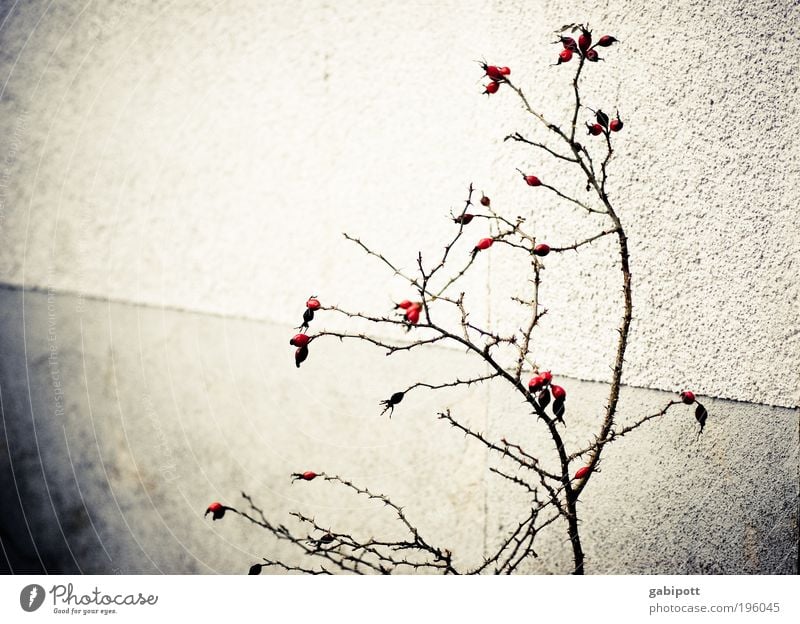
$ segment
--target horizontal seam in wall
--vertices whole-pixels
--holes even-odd
[[[42,294],[56,293],[56,294],[82,298],[97,302],[116,303],[126,305],[143,307],[153,309],[159,309],[215,318],[236,320],[277,325],[282,324],[268,319],[238,314],[230,314],[192,309],[171,305],[159,305],[143,302],[138,302],[126,299],[106,297],[100,297],[67,290],[37,286],[26,286],[0,281],[0,290],[27,292]],[[723,396],[704,395],[710,398],[751,405],[755,405],[785,409],[798,409],[799,405],[784,405],[749,401]],[[577,377],[569,375],[560,375],[565,378],[578,380],[578,381],[608,385],[608,382],[596,379]],[[663,388],[622,384],[626,388],[649,390],[664,392],[673,392],[673,390]],[[448,348],[438,345],[431,345],[432,348]]]

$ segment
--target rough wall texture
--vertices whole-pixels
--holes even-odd
[[[369,379],[332,376],[312,360],[302,380],[284,369],[285,335],[309,293],[356,308],[383,311],[403,288],[338,234],[354,232],[408,269],[417,255],[438,250],[450,209],[459,205],[470,181],[491,195],[498,210],[529,217],[539,238],[567,244],[606,225],[520,183],[515,166],[581,193],[570,171],[501,139],[512,130],[547,138],[508,92],[481,98],[476,58],[507,63],[535,106],[560,124],[569,103],[570,68],[551,67],[553,27],[584,20],[624,41],[586,74],[586,105],[620,110],[626,121],[612,165],[611,194],[630,233],[636,317],[624,377],[628,387],[624,414],[633,416],[686,385],[712,397],[747,402],[713,401],[718,426],[695,442],[690,422],[667,422],[612,452],[584,502],[595,527],[586,549],[595,571],[712,572],[787,572],[796,564],[798,419],[800,399],[800,216],[797,94],[800,8],[796,2],[548,2],[291,2],[287,3],[0,2],[0,283],[221,315],[224,319],[58,297],[59,371],[69,388],[60,414],[47,357],[47,296],[3,290],[2,401],[9,451],[2,470],[30,490],[18,493],[59,566],[99,571],[236,571],[262,551],[256,534],[229,528],[185,521],[212,496],[235,497],[238,487],[260,491],[280,511],[307,502],[346,520],[366,515],[317,490],[306,500],[284,487],[286,466],[313,460],[416,496],[427,527],[471,557],[482,555],[497,527],[507,526],[517,501],[486,478],[486,459],[458,438],[426,438],[438,400],[419,406],[418,420],[376,422],[370,405],[410,369],[347,347],[328,355],[332,371],[363,365]],[[567,377],[605,381],[618,320],[620,279],[611,241],[602,241],[575,255],[548,257],[541,302],[549,309],[534,347],[537,361]],[[494,247],[466,286],[473,314],[503,328],[518,322],[507,297],[520,292],[520,269]],[[468,419],[498,434],[527,434],[526,423],[511,424],[502,395],[482,391],[450,399]],[[460,354],[438,351],[411,372],[432,375],[463,365]],[[605,386],[587,382],[576,387],[578,422],[592,423],[591,399]],[[442,464],[458,477],[426,476],[424,467]],[[550,547],[555,570],[563,570],[558,539]],[[59,520],[74,552],[94,554],[70,557],[58,530]],[[276,325],[232,321],[233,316],[264,320]],[[623,503],[637,500],[637,518]],[[660,518],[664,531],[648,530]]]
[[[513,168],[522,165],[567,188],[573,178],[569,171],[500,139],[514,129],[544,137],[509,94],[481,98],[475,59],[485,56],[508,64],[537,107],[559,121],[569,100],[569,68],[552,67],[552,28],[581,19],[624,41],[586,74],[586,105],[620,110],[628,121],[612,166],[611,192],[630,231],[636,292],[636,318],[626,377],[629,384],[674,390],[688,384],[709,395],[787,406],[800,402],[800,319],[798,315],[798,151],[793,143],[800,129],[796,100],[800,49],[795,45],[800,8],[796,2],[627,2],[251,3],[29,3],[3,6],[0,129],[4,142],[0,279],[8,283],[83,292],[103,297],[293,323],[297,302],[313,290],[342,303],[376,305],[375,286],[387,276],[337,236],[342,230],[356,232],[406,266],[439,244],[448,210],[459,203],[470,180],[493,195],[499,209],[534,217],[538,235],[561,244],[596,229],[600,223],[521,184]],[[580,378],[606,380],[619,288],[609,241],[575,257],[552,258],[543,297],[550,312],[536,351],[553,368]],[[496,252],[490,275],[476,276],[472,305],[480,309],[490,300],[492,318],[511,321],[515,312],[498,294],[514,291],[516,274]],[[384,306],[392,289],[377,295]]]
[[[408,395],[391,420],[378,417],[378,400],[420,376],[433,382],[477,372],[475,357],[435,347],[424,355],[399,354],[390,358],[356,343],[322,343],[299,372],[285,360],[287,326],[79,299],[73,296],[0,290],[0,383],[4,424],[0,443],[0,490],[3,494],[0,537],[16,571],[42,569],[102,573],[242,573],[262,556],[309,564],[290,549],[235,516],[213,523],[201,514],[211,499],[239,506],[241,489],[253,495],[274,522],[291,522],[288,511],[301,511],[326,526],[362,537],[395,537],[403,533],[387,510],[317,481],[290,485],[289,473],[310,469],[341,474],[400,503],[428,541],[454,551],[458,565],[476,565],[527,512],[517,487],[488,472],[486,452],[435,417],[438,410],[450,408],[461,420],[495,440],[508,435],[554,469],[552,448],[541,426],[499,385],[458,392]],[[690,410],[682,408],[608,447],[580,507],[588,573],[797,573],[798,411],[722,400],[707,400],[713,418],[700,438]],[[569,392],[565,444],[583,447],[597,424],[597,409],[608,390],[605,384],[564,380]],[[572,569],[564,525],[557,523],[537,538],[538,559],[522,572],[565,573]],[[621,398],[621,423],[657,410],[674,395],[628,387]]]

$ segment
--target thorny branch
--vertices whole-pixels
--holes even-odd
[[[295,481],[324,480],[389,509],[403,529],[404,537],[380,539],[337,530],[298,512],[290,514],[301,528],[295,531],[270,521],[246,493],[247,510],[227,509],[292,545],[313,563],[293,563],[266,558],[250,567],[254,575],[265,568],[309,574],[429,571],[447,574],[491,572],[510,575],[530,558],[538,557],[533,545],[538,532],[560,521],[564,523],[573,554],[573,574],[585,572],[577,508],[578,499],[599,465],[604,447],[654,419],[664,416],[675,404],[695,402],[692,393],[683,393],[681,401],[671,400],[662,410],[615,429],[625,353],[632,319],[632,298],[628,243],[624,227],[607,191],[609,166],[614,152],[607,117],[602,131],[605,148],[598,177],[589,150],[575,140],[578,119],[583,109],[579,80],[587,62],[599,60],[594,47],[611,45],[601,41],[592,46],[587,28],[576,24],[570,29],[582,32],[578,43],[560,33],[560,42],[579,57],[572,81],[574,101],[566,131],[534,109],[524,92],[510,81],[506,69],[482,65],[494,85],[485,92],[494,94],[502,84],[516,94],[526,112],[543,125],[568,153],[516,132],[504,137],[547,154],[564,166],[576,166],[602,209],[564,193],[555,186],[532,178],[528,185],[543,187],[574,208],[609,218],[611,226],[572,244],[550,247],[542,244],[523,216],[512,219],[497,213],[486,195],[477,201],[472,183],[460,211],[450,215],[457,226],[437,261],[427,268],[421,251],[416,257],[413,271],[401,266],[353,235],[343,235],[406,282],[419,300],[400,302],[391,314],[352,312],[335,305],[323,307],[316,299],[313,308],[387,329],[405,330],[405,338],[391,339],[362,332],[323,330],[301,339],[296,356],[298,366],[308,355],[308,345],[321,337],[360,340],[386,350],[386,355],[439,343],[459,346],[488,370],[484,374],[438,383],[419,381],[394,392],[380,403],[390,416],[408,394],[419,389],[434,391],[482,383],[504,382],[519,395],[535,422],[542,422],[556,452],[550,466],[505,436],[498,441],[460,421],[446,408],[437,417],[495,456],[497,463],[488,469],[529,497],[529,509],[478,566],[457,570],[450,550],[427,541],[405,510],[385,495],[375,493],[340,476],[309,472],[295,475]],[[616,235],[622,280],[623,308],[603,421],[591,444],[570,454],[565,447],[559,427],[565,425],[564,389],[551,383],[552,377],[531,361],[532,334],[547,311],[540,306],[543,257],[552,252],[577,251],[603,237]],[[495,244],[509,248],[509,253],[523,253],[530,268],[530,295],[512,298],[530,311],[525,324],[512,334],[503,336],[470,320],[470,310],[463,291],[456,297],[447,293],[481,260],[485,250]],[[460,245],[473,219],[486,222],[492,234],[471,248]],[[440,323],[440,306],[453,305],[460,320],[453,330]],[[510,372],[493,350],[503,344],[517,350],[514,364]],[[696,417],[703,427],[707,413],[699,403]],[[525,372],[535,375],[527,386],[522,380]],[[305,328],[315,315],[304,316]]]

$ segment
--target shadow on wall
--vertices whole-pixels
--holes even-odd
[[[462,353],[432,348],[422,360],[403,353],[390,357],[358,344],[320,341],[300,371],[293,366],[288,327],[37,292],[4,289],[0,291],[0,384],[3,422],[0,467],[2,567],[4,572],[167,573],[243,573],[263,556],[289,559],[293,552],[235,516],[216,523],[202,515],[211,500],[237,505],[242,488],[254,496],[272,519],[286,523],[289,510],[300,510],[340,529],[383,535],[398,531],[389,513],[318,482],[291,484],[290,473],[309,469],[339,474],[388,495],[403,506],[432,542],[453,550],[463,564],[478,561],[517,520],[525,502],[489,472],[485,453],[435,418],[437,410],[449,407],[463,420],[497,438],[507,436],[534,450],[543,436],[514,402],[496,387],[409,397],[391,419],[379,417],[378,401],[408,383],[474,373],[477,365]],[[611,446],[581,505],[588,573],[797,573],[798,528],[798,411],[709,399],[712,416],[701,438],[689,412],[674,413]],[[585,443],[594,427],[606,386],[565,379],[570,388],[567,445]],[[524,572],[561,573],[570,569],[563,528],[557,523],[537,548],[540,555]],[[656,411],[671,395],[629,388],[623,394],[621,419]]]

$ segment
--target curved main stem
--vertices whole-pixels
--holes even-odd
[[[533,109],[520,88],[510,85],[520,98],[526,110],[567,143],[574,156],[574,161],[580,166],[587,178],[589,186],[595,190],[614,226],[609,233],[616,232],[619,244],[620,265],[623,276],[623,313],[614,363],[611,383],[603,421],[598,438],[598,442],[588,456],[588,474],[572,487],[569,477],[569,466],[562,461],[563,481],[571,487],[565,487],[568,534],[573,551],[574,574],[584,574],[584,555],[580,539],[577,511],[577,503],[580,495],[594,472],[607,439],[613,426],[618,404],[625,355],[632,318],[632,294],[628,242],[626,234],[619,217],[610,202],[606,191],[607,165],[613,152],[609,134],[606,133],[607,152],[602,164],[600,181],[596,176],[589,156],[575,140],[577,120],[581,106],[579,82],[585,59],[581,56],[573,81],[575,104],[568,133],[562,130]],[[550,433],[557,445],[561,446],[561,439],[553,424]]]

